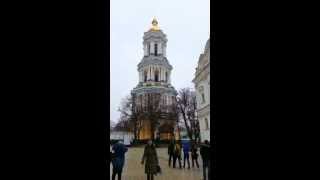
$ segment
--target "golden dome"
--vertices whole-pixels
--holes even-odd
[[[157,22],[156,18],[153,18],[152,22],[152,26],[150,30],[155,31],[159,31],[160,29],[158,25],[158,20]]]

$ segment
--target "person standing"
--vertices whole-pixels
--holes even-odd
[[[173,139],[172,138],[168,146],[169,163],[169,168],[171,165],[171,160],[173,160],[174,152],[175,140]]]
[[[154,175],[157,173],[157,169],[159,165],[158,157],[157,154],[156,149],[151,140],[149,140],[147,146],[145,147],[142,159],[141,164],[145,164],[145,172],[147,175],[147,180],[152,180],[154,179]]]
[[[188,165],[188,169],[190,169],[189,153],[190,151],[190,145],[189,141],[187,141],[183,143],[183,147],[184,159],[184,163],[183,168],[185,168],[186,160],[187,160]]]
[[[179,163],[179,167],[180,169],[182,168],[181,165],[181,147],[179,142],[176,142],[174,148],[173,163],[173,168],[177,167],[176,166],[176,161],[177,159]]]
[[[202,145],[200,149],[200,153],[202,157],[203,163],[203,176],[204,180],[207,180],[207,173],[208,175],[208,180],[210,179],[210,145],[208,140],[205,140],[203,145]],[[207,172],[208,170],[208,174]]]
[[[195,163],[197,167],[198,168],[199,168],[198,157],[198,152],[197,154],[198,149],[196,143],[194,142],[192,142],[191,149],[192,166],[193,168]]]
[[[117,143],[113,145],[112,149],[114,153],[113,152],[112,166],[113,164],[112,180],[115,180],[115,176],[118,175],[118,180],[121,180],[122,170],[124,165],[125,159],[125,153],[126,153],[128,149],[127,148],[122,142],[123,141],[118,141]]]

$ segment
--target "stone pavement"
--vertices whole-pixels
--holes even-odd
[[[154,180],[202,180],[202,161],[200,156],[198,160],[200,167],[199,169],[195,167],[190,169],[168,168],[168,161],[167,148],[157,148],[157,152],[161,169],[162,169],[162,173],[155,176]],[[147,179],[144,170],[144,165],[141,164],[141,160],[143,152],[143,147],[136,147],[134,148],[129,148],[126,154],[126,158],[124,167],[123,171],[122,180],[143,180]],[[112,168],[112,164],[110,167],[110,180],[111,180]],[[191,158],[190,156],[190,167],[191,165]],[[183,165],[183,158],[182,160],[182,167]],[[178,168],[179,166],[177,162]],[[186,165],[187,168],[187,162]]]

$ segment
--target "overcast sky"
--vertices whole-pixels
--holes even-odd
[[[110,40],[110,84],[110,112],[112,121],[118,121],[119,115],[118,109],[121,99],[127,95],[129,95],[131,90],[138,84],[138,77],[137,66],[143,56],[143,48],[142,44],[143,33],[151,27],[151,22],[154,16],[158,20],[159,26],[166,35],[168,40],[167,45],[167,57],[173,68],[171,75],[172,85],[178,90],[185,87],[193,88],[192,80],[194,77],[195,70],[199,56],[203,52],[206,42],[210,35],[210,0],[111,0],[110,5],[111,11]]]

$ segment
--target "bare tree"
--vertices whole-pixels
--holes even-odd
[[[142,104],[137,103],[137,98],[135,94],[131,94],[122,99],[120,106],[121,107],[117,110],[120,112],[120,118],[118,128],[120,129],[124,129],[128,131],[130,131],[134,133],[134,140],[137,140],[139,136],[140,132],[142,128],[142,119],[143,113]]]
[[[122,130],[129,131],[134,133],[134,139],[136,140],[139,138],[141,129],[143,128],[142,120],[150,120],[150,129],[151,139],[155,139],[155,136],[154,136],[156,128],[160,125],[160,121],[164,119],[169,119],[176,120],[178,115],[178,109],[176,103],[168,104],[163,103],[162,94],[160,93],[147,93],[142,96],[138,97],[134,94],[129,95],[122,99],[119,110],[120,114],[120,118],[114,130]]]
[[[130,131],[132,132],[134,128],[134,125],[132,121],[131,122],[132,110],[132,97],[130,96],[126,96],[126,97],[122,99],[120,106],[118,110],[120,113],[120,117],[118,123],[116,124],[114,129],[117,130],[126,131]]]
[[[142,128],[141,120],[140,115],[141,117],[142,104],[139,104],[139,105],[136,103],[137,99],[135,95],[133,93],[131,96],[131,104],[132,102],[131,109],[131,117],[130,119],[133,124],[134,140],[137,140],[139,136],[141,128]]]
[[[135,132],[136,130],[135,136],[137,140],[139,135],[142,127],[142,119],[146,119],[150,121],[150,131],[151,139],[155,139],[155,131],[160,124],[161,119],[162,120],[169,119],[176,119],[177,115],[176,110],[175,103],[171,104],[167,104],[163,102],[163,98],[162,93],[147,93],[142,96],[139,97],[139,98],[134,95],[133,96],[134,101],[133,99],[132,119],[135,123]]]
[[[110,131],[112,131],[116,125],[116,124],[117,123],[112,120],[110,120]]]
[[[192,140],[197,140],[199,137],[199,123],[196,114],[196,96],[194,91],[192,91],[188,88],[183,88],[178,92],[177,103],[177,107],[179,114],[179,116],[183,119],[187,132],[188,137]]]
[[[155,139],[154,134],[156,128],[159,124],[160,123],[159,120],[163,118],[162,115],[162,114],[164,110],[162,105],[161,107],[161,94],[159,93],[148,93],[150,94],[146,94],[146,98],[144,99],[145,103],[144,111],[142,111],[142,117],[144,117],[150,121],[150,129],[151,139],[153,140]]]

